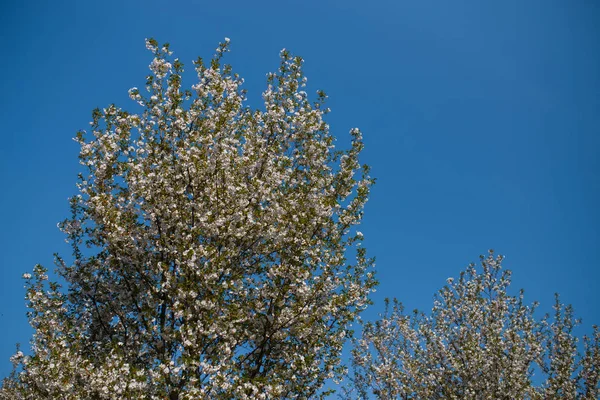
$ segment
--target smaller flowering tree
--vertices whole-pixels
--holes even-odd
[[[523,290],[516,296],[510,296],[507,291],[511,281],[511,272],[501,268],[502,256],[495,256],[491,250],[487,257],[482,256],[480,271],[472,264],[456,281],[450,278],[436,296],[430,316],[415,310],[412,314],[406,314],[401,303],[396,300],[386,302],[386,310],[379,321],[364,324],[362,338],[355,340],[352,359],[353,373],[342,397],[349,399],[559,399],[600,399],[600,332],[595,325],[592,338],[583,337],[583,354],[578,353],[578,339],[572,331],[579,322],[574,318],[572,307],[561,304],[557,294],[553,318],[546,316],[538,320],[534,315],[537,304],[529,306],[524,303]]]

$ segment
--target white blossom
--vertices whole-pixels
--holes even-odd
[[[2,399],[233,399],[311,398],[317,395],[329,377],[342,377],[341,352],[351,324],[365,307],[376,282],[365,249],[355,245],[349,231],[360,222],[372,180],[357,161],[364,144],[357,129],[352,131],[353,143],[340,160],[333,149],[333,138],[324,120],[323,94],[312,104],[300,89],[305,83],[301,59],[282,50],[279,72],[269,75],[262,111],[246,107],[242,79],[221,61],[229,42],[227,38],[207,65],[200,59],[194,64],[199,81],[189,91],[181,88],[182,63],[171,59],[169,47],[149,38],[145,44],[153,54],[145,95],[136,88],[129,90],[130,98],[144,107],[140,113],[127,112],[115,106],[94,110],[90,133],[79,132],[76,139],[81,146],[80,161],[85,170],[78,184],[79,194],[71,199],[72,216],[60,225],[73,249],[73,262],[57,258],[58,272],[67,285],[64,289],[47,279],[46,269],[37,265],[27,284],[30,322],[34,330],[30,359],[15,355],[16,372],[5,381],[0,393]]]
[[[379,320],[363,325],[362,337],[354,340],[352,372],[345,387],[344,399],[498,399],[600,399],[600,331],[595,326],[593,337],[584,339],[584,353],[579,355],[572,329],[576,324],[571,307],[562,305],[557,296],[553,322],[548,317],[536,318],[534,314],[537,304],[526,306],[522,290],[517,297],[507,294],[511,272],[501,268],[502,257],[494,257],[491,251],[488,257],[482,257],[481,273],[472,265],[455,280],[449,278],[446,286],[438,292],[430,316],[419,312],[405,313],[402,304],[396,300],[392,302],[386,301],[386,310]]]

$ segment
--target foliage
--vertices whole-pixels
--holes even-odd
[[[516,297],[507,293],[511,280],[511,271],[502,269],[502,257],[493,255],[491,251],[487,257],[481,257],[481,272],[472,264],[455,282],[451,277],[436,296],[430,317],[417,311],[407,315],[399,301],[387,302],[386,311],[377,322],[364,324],[362,338],[355,340],[352,383],[345,388],[344,398],[419,399],[597,399],[600,395],[600,332],[595,326],[593,338],[584,338],[584,354],[577,354],[577,340],[572,331],[579,322],[574,319],[572,307],[561,304],[557,294],[553,320],[547,316],[537,320],[534,314],[537,304],[525,306],[523,291]]]
[[[373,179],[357,160],[364,144],[359,129],[352,129],[352,145],[348,151],[334,151],[334,139],[323,119],[325,94],[319,91],[317,102],[309,102],[302,70],[303,60],[283,49],[279,71],[268,75],[263,112],[246,107],[242,79],[221,61],[229,47],[227,38],[207,66],[200,57],[194,64],[199,80],[190,90],[182,90],[183,63],[172,59],[169,48],[149,39],[146,46],[154,55],[147,80],[148,95],[133,87],[129,96],[144,108],[138,115],[113,106],[94,111],[90,135],[79,131],[80,159],[87,172],[80,174],[79,193],[71,199],[72,217],[60,224],[73,248],[74,260],[71,264],[57,256],[57,272],[67,284],[65,288],[48,281],[47,270],[40,266],[26,276],[30,323],[34,329],[31,357],[19,351],[14,355],[15,372],[3,382],[0,399],[107,399],[118,398],[179,399],[317,398],[326,379],[341,376],[340,355],[351,324],[365,307],[376,283],[371,268],[373,263],[359,243],[363,236],[351,228],[360,221]]]

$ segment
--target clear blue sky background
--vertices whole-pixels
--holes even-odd
[[[490,247],[507,256],[506,266],[514,270],[514,289],[525,287],[527,299],[541,301],[543,310],[550,310],[554,292],[560,292],[564,301],[573,304],[589,332],[591,324],[599,323],[600,165],[600,3],[590,0],[427,1],[423,0],[255,1],[202,2],[196,1],[107,1],[3,2],[0,9],[1,61],[0,188],[0,377],[8,374],[15,341],[27,344],[30,334],[25,315],[23,282],[19,277],[37,262],[52,267],[52,253],[70,254],[55,224],[69,215],[67,198],[75,193],[78,147],[71,139],[77,130],[87,128],[92,109],[114,102],[125,107],[135,106],[126,95],[131,86],[142,87],[151,57],[143,45],[147,36],[170,42],[177,56],[189,65],[199,55],[210,57],[218,42],[227,36],[233,40],[228,60],[245,79],[255,105],[264,87],[265,73],[277,69],[279,49],[288,48],[305,59],[310,91],[325,89],[330,97],[329,122],[341,145],[348,143],[348,130],[356,125],[365,132],[365,157],[378,181],[366,210],[363,232],[367,249],[376,256],[380,285],[367,320],[381,310],[383,297],[398,297],[410,308],[431,309],[433,292]]]

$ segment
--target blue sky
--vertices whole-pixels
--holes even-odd
[[[189,66],[198,55],[209,57],[220,40],[227,36],[232,40],[228,60],[245,79],[251,102],[258,103],[267,73],[277,68],[279,50],[285,47],[305,59],[309,90],[324,89],[330,96],[328,121],[341,146],[348,143],[348,129],[357,126],[365,133],[364,161],[372,166],[372,175],[377,178],[361,229],[369,252],[376,257],[380,284],[367,320],[382,310],[382,298],[396,296],[410,308],[431,309],[433,292],[489,248],[507,256],[505,265],[514,271],[513,289],[525,288],[528,301],[539,300],[548,312],[555,291],[583,317],[585,332],[600,321],[600,293],[597,289],[600,273],[600,158],[600,4],[594,1],[508,0],[491,2],[461,1],[230,1],[226,3],[190,1],[108,1],[4,2],[0,7],[2,118],[0,129],[0,302],[0,377],[8,374],[15,342],[27,343],[31,334],[26,321],[22,275],[39,262],[51,268],[54,251],[69,256],[69,250],[55,224],[69,215],[67,198],[75,193],[78,147],[71,137],[88,126],[92,109],[114,102],[126,108],[135,105],[126,97],[129,87],[142,87],[151,57],[143,45],[146,36],[170,43],[176,55]]]

